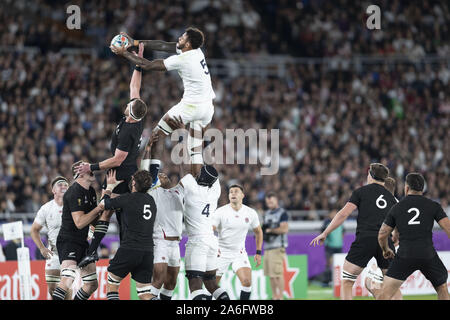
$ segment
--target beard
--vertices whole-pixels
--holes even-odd
[[[182,50],[185,46],[185,44],[181,44],[177,43],[176,45],[177,49]]]

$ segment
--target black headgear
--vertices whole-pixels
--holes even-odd
[[[208,165],[204,165],[201,169],[200,173],[197,179],[197,184],[210,187],[214,184],[218,177],[218,173],[216,169],[212,166]]]

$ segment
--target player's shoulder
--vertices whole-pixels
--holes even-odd
[[[44,204],[40,207],[39,212],[44,213],[45,213],[49,210],[54,206],[54,201],[55,203],[54,199],[53,199],[49,201]]]
[[[225,204],[227,205],[224,205],[220,207],[217,208],[215,212],[217,214],[221,214],[229,210],[230,208],[230,204]]]

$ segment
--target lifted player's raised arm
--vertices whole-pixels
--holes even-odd
[[[154,71],[167,71],[165,64],[163,59],[157,59],[150,61],[142,57],[137,56],[132,53],[128,52],[126,47],[118,47],[111,45],[110,48],[112,52],[118,55],[122,55],[123,56],[130,61],[145,70]]]
[[[144,44],[147,49],[155,50],[156,51],[162,51],[170,53],[176,53],[177,51],[176,42],[167,42],[160,40],[135,40],[128,35],[124,32],[120,32],[121,35],[125,36],[128,40],[130,45],[127,47],[137,46],[142,43],[143,44]]]
[[[133,73],[130,83],[130,100],[138,98],[140,98],[140,92],[142,76],[142,72],[137,68],[136,68]],[[133,54],[139,57],[143,57],[144,48],[144,44],[140,44],[138,53],[137,55],[134,51]]]

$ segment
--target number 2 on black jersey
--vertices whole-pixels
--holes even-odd
[[[415,213],[414,217],[410,220],[409,219],[408,225],[416,225],[420,224],[420,221],[415,220],[419,217],[420,211],[416,208],[410,208],[408,211],[408,213]]]
[[[202,212],[202,215],[206,215],[206,217],[209,217],[209,213],[210,215],[209,210],[210,204],[207,204],[204,208]]]

